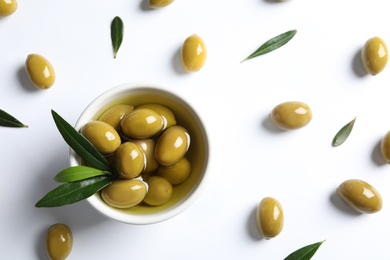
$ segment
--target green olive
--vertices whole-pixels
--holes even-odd
[[[40,89],[47,89],[51,87],[55,82],[56,77],[55,74],[54,69],[50,62],[46,58],[41,55],[37,54],[31,54],[27,56],[25,63],[26,72],[29,78],[34,86]]]
[[[136,144],[132,142],[123,142],[115,152],[115,163],[114,163],[120,177],[125,178],[134,178],[139,176],[145,167],[145,155],[141,148]]]
[[[176,125],[169,128],[161,135],[156,144],[155,151],[155,158],[161,165],[165,166],[169,166],[174,164],[181,160],[185,155],[190,145],[190,136],[188,132],[184,127]]]
[[[8,16],[14,13],[17,9],[18,8],[18,4],[16,0],[0,0],[0,17]]]
[[[114,127],[115,129],[119,129],[120,122],[125,115],[133,111],[134,107],[126,104],[118,104],[112,106],[102,113],[98,119],[100,121],[106,122],[107,123]]]
[[[139,146],[143,151],[145,155],[146,159],[145,169],[144,169],[142,173],[148,174],[154,171],[158,168],[159,165],[154,155],[155,143],[156,142],[152,139],[143,139],[141,140],[135,140],[131,141],[133,142]]]
[[[312,117],[312,112],[309,106],[303,102],[291,101],[289,102],[285,102],[278,105],[274,108],[270,114],[270,118],[273,124],[277,127],[284,130],[292,130],[301,128],[307,125],[311,121]]]
[[[165,204],[170,198],[171,198],[173,189],[171,184],[165,179],[163,177],[157,176],[152,176],[147,180],[148,188],[149,186],[148,191],[144,199],[145,203],[151,206],[157,206]]]
[[[198,35],[194,34],[190,36],[184,41],[184,42],[181,49],[181,58],[182,64],[186,72],[194,72],[198,71],[204,66],[207,56],[207,51],[206,46],[204,42]]]
[[[102,189],[101,194],[102,199],[109,205],[116,208],[129,208],[137,205],[143,201],[147,192],[147,187],[144,182],[138,179],[116,179],[109,185]]]
[[[265,197],[260,203],[257,209],[256,216],[257,225],[259,232],[263,235],[265,239],[270,239],[278,235],[282,231],[284,223],[284,213],[280,203],[275,199],[271,197]]]
[[[157,170],[156,172],[158,175],[163,177],[173,185],[179,184],[183,182],[189,177],[191,170],[191,166],[189,160],[185,157],[184,156],[181,160],[174,164],[170,166],[164,166],[160,165]]]
[[[72,249],[73,243],[73,236],[70,228],[64,224],[58,223],[51,226],[48,230],[46,234],[45,241],[45,247],[47,256],[51,260],[62,260],[66,259],[69,255]]]
[[[146,104],[138,106],[134,109],[137,109],[144,108],[152,110],[156,112],[163,118],[165,122],[165,126],[164,129],[169,128],[169,127],[177,124],[176,119],[174,114],[168,107],[158,104],[153,103],[151,104]]]
[[[90,121],[82,127],[80,131],[82,135],[86,137],[95,147],[99,152],[105,155],[111,154],[116,151],[121,144],[121,140],[119,135],[117,131],[109,124],[102,121]]]
[[[387,163],[390,163],[390,131],[389,132],[388,131],[382,140],[381,143],[381,153],[383,157]]]
[[[149,3],[149,7],[154,8],[159,8],[164,7],[172,3],[175,0],[149,0],[148,3]]]
[[[164,122],[161,116],[156,112],[152,110],[148,109],[137,109],[127,114],[122,120],[121,123],[121,128],[124,135],[130,138],[141,139],[145,139],[153,137],[157,134],[162,130],[164,126]]]
[[[357,211],[363,213],[374,213],[379,211],[382,207],[382,200],[381,196],[376,189],[366,182],[361,180],[355,179],[352,179],[342,182],[337,189],[337,193],[342,200],[351,207]]]
[[[363,66],[367,73],[372,75],[376,75],[382,71],[385,68],[388,61],[388,51],[386,43],[379,37],[375,36],[367,40],[361,52],[361,58]]]

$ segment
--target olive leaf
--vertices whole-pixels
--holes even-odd
[[[256,57],[270,52],[279,48],[284,45],[288,42],[294,37],[297,32],[297,30],[291,30],[286,32],[272,38],[259,47],[258,49],[242,61],[241,62],[241,63],[245,61]]]
[[[122,43],[123,38],[123,34],[124,28],[123,22],[120,17],[116,16],[113,20],[111,24],[111,39],[114,51],[114,58],[116,58],[117,53]]]
[[[104,171],[90,167],[86,166],[73,166],[65,169],[59,172],[53,179],[57,182],[71,182],[78,181],[86,179],[93,177],[104,175],[112,175],[112,173],[110,172]]]
[[[355,118],[340,129],[335,136],[332,142],[332,145],[335,147],[340,145],[344,143],[349,136],[353,128],[356,118],[355,116]]]
[[[96,176],[88,179],[72,182],[65,183],[52,190],[36,203],[34,207],[55,207],[62,206],[78,202],[87,198],[91,196],[102,189],[108,185],[113,181],[112,177],[104,176]]]
[[[22,123],[14,117],[3,110],[0,109],[0,126],[9,127],[23,127],[27,128],[28,126]]]
[[[104,156],[82,135],[78,132],[67,122],[57,113],[52,109],[52,115],[56,125],[59,131],[64,139],[71,148],[83,159],[93,167],[100,170],[114,172],[113,168],[111,166]]]
[[[319,242],[305,246],[295,251],[286,257],[284,260],[310,260],[315,253],[325,240],[320,242]]]
[[[87,139],[78,132],[67,122],[52,109],[52,115],[57,127],[64,139],[73,150],[82,158],[93,167],[85,166],[77,166],[69,167],[59,172],[54,178],[55,181],[61,182],[65,182],[65,183],[50,191],[34,205],[37,207],[56,207],[71,204],[86,199],[111,183],[115,176],[115,171],[104,157]]]

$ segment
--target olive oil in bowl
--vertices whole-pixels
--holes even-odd
[[[133,224],[147,224],[159,222],[170,218],[181,212],[191,204],[199,194],[204,181],[208,162],[209,152],[209,148],[207,136],[205,129],[197,113],[191,108],[189,104],[177,96],[171,93],[156,87],[149,87],[149,85],[135,87],[131,84],[123,84],[104,93],[92,102],[86,109],[78,121],[75,128],[78,129],[91,120],[96,120],[105,111],[111,106],[119,104],[127,104],[136,107],[145,104],[159,104],[168,108],[174,113],[177,124],[187,129],[190,136],[190,146],[185,156],[189,161],[191,165],[191,171],[189,177],[183,182],[173,186],[172,197],[165,203],[159,206],[149,206],[145,202],[131,208],[121,209],[115,208],[108,205],[103,201],[99,192],[87,199],[93,206],[104,215],[122,222]],[[71,152],[71,165],[77,165],[81,164],[80,158]]]

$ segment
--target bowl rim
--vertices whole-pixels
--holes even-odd
[[[78,130],[95,115],[98,110],[102,108],[102,105],[106,105],[126,93],[137,91],[156,91],[160,94],[168,95],[169,98],[177,99],[185,105],[200,124],[199,124],[205,144],[205,157],[206,159],[203,168],[202,175],[199,180],[196,188],[191,190],[188,195],[179,202],[164,210],[151,214],[127,214],[111,207],[106,204],[99,199],[97,193],[86,199],[90,205],[101,214],[111,219],[127,224],[142,225],[158,223],[169,219],[177,215],[186,210],[189,206],[193,204],[203,190],[206,183],[207,171],[210,159],[210,144],[207,130],[199,114],[188,101],[161,85],[151,83],[139,82],[128,82],[113,87],[105,91],[92,100],[82,112],[76,122],[74,128]],[[79,165],[79,156],[69,147],[69,161],[71,166]]]

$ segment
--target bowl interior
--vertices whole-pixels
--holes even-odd
[[[192,107],[182,99],[175,95],[160,88],[147,85],[124,84],[106,91],[94,100],[83,112],[75,125],[75,129],[79,130],[84,125],[88,122],[97,118],[107,109],[111,106],[117,104],[127,104],[135,106],[148,103],[157,103],[165,106],[171,109],[175,115],[177,123],[185,128],[189,131],[191,138],[190,147],[186,155],[191,164],[191,173],[188,179],[181,184],[174,186],[172,197],[168,202],[160,206],[148,206],[143,204],[127,209],[117,209],[109,206],[103,201],[98,193],[88,198],[88,202],[103,215],[121,222],[132,224],[149,224],[159,222],[170,218],[178,214],[187,208],[198,196],[203,185],[208,161],[209,149],[206,131],[199,117]],[[71,150],[70,153],[70,164],[73,166],[81,164],[81,158]]]

